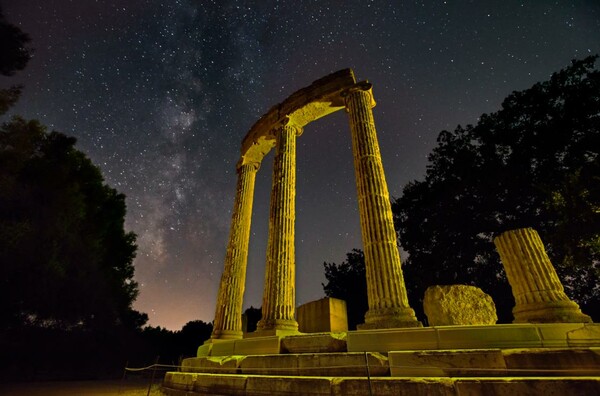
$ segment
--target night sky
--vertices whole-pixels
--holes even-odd
[[[499,110],[501,100],[514,90],[523,90],[568,65],[572,59],[600,53],[600,1],[580,1],[350,1],[50,0],[0,0],[7,20],[31,35],[35,55],[25,70],[10,78],[0,77],[0,87],[21,83],[25,85],[24,95],[11,113],[33,118],[54,129],[78,138],[77,146],[100,167],[108,184],[126,195],[128,208],[126,228],[138,234],[138,253],[135,264],[140,293],[134,308],[149,314],[151,325],[177,330],[190,320],[212,321],[229,231],[241,140],[255,121],[268,109],[316,79],[343,68],[353,68],[358,80],[370,80],[377,103],[374,113],[390,195],[398,197],[407,181],[424,176],[428,156],[441,130],[476,122],[479,115]],[[297,143],[297,220],[296,225],[297,305],[323,297],[323,262],[341,262],[349,250],[362,247],[347,114],[339,112],[308,125]],[[265,158],[257,178],[244,307],[261,306],[265,261],[273,152]]]

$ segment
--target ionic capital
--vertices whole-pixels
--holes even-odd
[[[278,125],[277,126],[277,132],[281,130],[286,127],[295,130],[296,136],[300,136],[303,132],[303,127],[290,117],[286,116],[280,120]]]
[[[351,87],[343,91],[340,95],[344,100],[345,108],[346,106],[346,111],[349,111],[348,101],[351,95],[358,92],[363,92],[369,94],[369,102],[371,108],[375,106],[376,102],[373,95],[372,88],[372,84],[367,81],[363,81],[358,83]]]
[[[259,171],[260,166],[260,162],[249,161],[243,158],[241,158],[238,162],[236,166],[237,173],[240,174],[245,166],[254,171],[255,172]]]

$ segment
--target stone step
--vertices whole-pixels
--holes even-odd
[[[531,376],[600,376],[600,347],[592,348],[537,348],[503,349],[456,350],[411,351],[393,351],[388,354],[391,377],[409,376],[428,377],[452,377],[483,376],[490,377],[499,376],[503,377],[508,376],[522,377]]]
[[[255,375],[308,376],[390,376],[390,371],[387,357],[383,354],[374,352],[366,353],[319,353],[230,356],[205,357],[184,359],[182,366],[182,371],[189,372],[197,372],[221,374],[251,374]]]
[[[517,395],[595,395],[600,394],[600,377],[504,377],[486,378],[472,377],[438,378],[416,377],[407,378],[389,377],[368,378],[364,377],[326,377],[280,376],[192,373],[171,372],[166,375],[162,391],[169,396],[216,395],[238,395],[251,396],[268,395],[272,396],[287,395],[360,396],[369,395],[385,396],[390,395],[416,395],[447,396],[480,395],[510,396]]]
[[[518,377],[537,376],[600,376],[600,347],[587,348],[538,348],[407,351],[391,351],[387,355],[375,352],[286,354],[191,358],[183,360],[182,371],[218,374],[271,375],[290,376],[330,376],[413,377],[468,377],[472,376],[499,377],[514,376]]]

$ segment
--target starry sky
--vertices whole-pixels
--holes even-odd
[[[0,86],[19,83],[26,85],[23,96],[11,113],[33,118],[54,129],[78,138],[77,146],[101,168],[107,183],[127,196],[126,228],[139,235],[135,277],[141,289],[134,308],[149,314],[149,324],[177,330],[190,320],[212,321],[228,237],[242,137],[262,114],[297,90],[334,71],[351,67],[359,80],[370,80],[377,103],[374,113],[390,195],[399,197],[405,184],[424,175],[428,156],[441,130],[476,122],[479,115],[499,110],[502,99],[515,90],[525,89],[569,64],[572,59],[600,53],[600,1],[488,0],[459,1],[339,1],[83,0],[0,0],[6,19],[31,35],[35,55],[25,70],[10,78],[0,77]],[[323,297],[323,262],[341,262],[349,250],[362,247],[347,114],[339,112],[309,124],[297,142],[296,305]],[[266,157],[257,176],[244,307],[261,305],[263,286],[273,152]]]

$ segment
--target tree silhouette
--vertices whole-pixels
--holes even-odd
[[[32,50],[25,45],[31,40],[28,35],[15,26],[7,22],[0,8],[0,74],[6,76],[10,76],[14,75],[16,71],[23,70],[31,57]],[[0,115],[6,113],[9,108],[15,104],[20,95],[22,86],[13,86],[7,89],[0,89]]]
[[[392,204],[401,245],[410,254],[403,268],[413,308],[420,312],[424,290],[430,285],[455,283],[474,284],[490,294],[496,303],[500,320],[512,321],[511,309],[514,303],[492,240],[498,233],[515,228],[532,227],[538,231],[569,295],[581,304],[585,312],[600,319],[600,158],[600,72],[594,68],[595,57],[574,61],[569,67],[552,75],[549,81],[536,84],[528,90],[512,93],[503,101],[501,111],[481,116],[477,125],[459,126],[452,132],[444,131],[439,134],[437,146],[430,155],[424,181],[413,181],[404,187],[403,195]]]
[[[124,325],[138,327],[144,324],[147,317],[132,310],[131,306],[138,292],[137,285],[133,280],[134,268],[132,264],[136,249],[135,234],[124,232],[125,197],[105,184],[99,169],[81,152],[74,148],[76,139],[57,132],[48,133],[39,122],[16,118],[0,127],[0,269],[2,273],[0,292],[0,322],[11,326],[30,325],[68,329],[73,328],[104,328]]]

